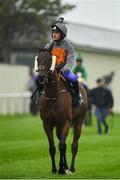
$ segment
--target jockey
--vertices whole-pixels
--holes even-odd
[[[74,53],[74,49],[71,43],[66,39],[65,38],[67,35],[67,29],[65,25],[63,23],[64,18],[60,18],[57,23],[51,26],[52,34],[52,41],[49,42],[45,47],[46,49],[50,49],[52,54],[52,58],[54,55],[56,58],[56,63],[57,71],[60,72],[67,81],[72,86],[74,91],[77,96],[77,100],[76,105],[81,105],[83,102],[81,95],[80,96],[78,81],[77,76],[73,73],[71,71],[72,66],[73,68],[74,62],[74,58],[75,60]],[[52,70],[51,68],[50,70]]]

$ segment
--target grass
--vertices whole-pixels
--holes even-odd
[[[85,179],[105,179],[120,178],[120,115],[115,115],[114,120],[114,127],[110,129],[108,135],[97,135],[96,123],[95,118],[92,127],[85,127],[83,130],[82,135],[79,142],[79,148],[78,153],[76,159],[76,171],[74,175],[63,175],[65,176],[53,175],[51,173],[51,164],[50,157],[48,151],[48,144],[47,139],[42,127],[42,123],[39,118],[39,116],[33,117],[30,115],[19,115],[11,116],[0,116],[0,178],[3,179],[37,179],[43,178],[45,179],[49,178],[53,179],[78,179],[76,178]],[[68,137],[67,142],[67,155],[68,163],[70,164],[71,157],[70,146],[72,139],[72,130],[71,130]],[[55,138],[56,147],[57,147],[56,157],[57,167],[59,161],[58,142]],[[108,122],[110,126],[110,118],[108,118]]]

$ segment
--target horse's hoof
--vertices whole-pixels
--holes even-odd
[[[65,172],[67,174],[69,174],[69,169],[66,169]]]
[[[64,175],[65,173],[66,175],[65,169],[61,168],[58,170],[58,174]]]
[[[52,173],[55,174],[57,173],[57,169],[55,167],[53,170],[52,168]]]
[[[69,172],[73,174],[75,172],[75,168],[73,167],[74,168],[70,168]]]
[[[74,173],[74,171],[73,173],[70,169],[68,172],[69,175],[73,175]]]

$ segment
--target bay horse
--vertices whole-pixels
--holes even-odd
[[[40,105],[40,116],[43,122],[43,127],[48,139],[49,145],[49,152],[51,157],[52,165],[52,173],[56,173],[57,171],[55,160],[55,158],[56,148],[54,144],[53,130],[55,127],[56,131],[56,134],[59,141],[59,146],[60,158],[59,165],[58,174],[64,174],[69,171],[71,173],[75,172],[75,159],[78,149],[78,141],[80,137],[81,133],[82,124],[84,121],[85,116],[87,108],[87,96],[85,91],[83,87],[81,85],[80,90],[84,103],[79,107],[72,107],[72,100],[70,92],[68,91],[68,87],[66,86],[66,82],[61,78],[59,73],[57,73],[56,68],[55,68],[54,72],[51,72],[50,69],[52,61],[52,56],[50,51],[46,49],[40,49],[39,52],[37,59],[38,63],[38,73],[41,80],[44,85],[44,92],[39,101]],[[70,129],[72,125],[73,129],[73,141],[71,146],[72,156],[71,164],[69,170],[68,167],[66,157],[66,139]]]

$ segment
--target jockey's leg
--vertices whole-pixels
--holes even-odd
[[[79,90],[78,80],[76,75],[69,70],[68,70],[64,72],[63,75],[66,80],[70,83],[72,84],[75,94],[76,95],[78,100],[77,104],[79,105],[83,104],[83,100]]]

